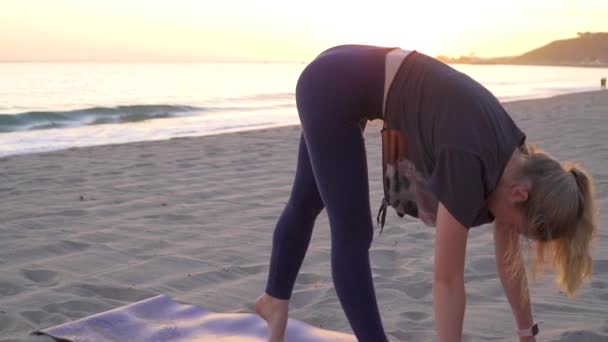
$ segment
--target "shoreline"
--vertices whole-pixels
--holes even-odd
[[[246,132],[281,128],[284,127],[289,127],[298,126],[301,124],[278,124],[268,125],[269,126],[243,128],[227,129],[211,132],[202,133],[194,135],[190,135],[181,137],[174,137],[167,139],[147,140],[143,140],[110,144],[91,145],[83,146],[76,146],[58,149],[43,151],[25,152],[5,155],[0,157],[0,159],[24,155],[30,155],[50,153],[60,151],[85,148],[109,146],[127,144],[151,142],[164,141],[170,141],[174,139],[180,139],[197,138],[227,134],[232,134]],[[544,97],[523,98],[511,99],[500,101],[506,107],[513,104],[523,103],[531,101],[540,101],[583,94],[589,94],[600,93],[604,91],[608,94],[608,90],[602,90],[598,90],[574,92]],[[44,129],[39,131],[43,133]]]

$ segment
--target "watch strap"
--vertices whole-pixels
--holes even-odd
[[[517,331],[519,336],[522,337],[533,337],[538,335],[539,331],[538,323],[534,322],[532,326],[526,329],[521,329]]]

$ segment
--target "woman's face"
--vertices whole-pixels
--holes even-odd
[[[521,234],[525,234],[529,225],[523,209],[517,204],[527,200],[528,194],[527,187],[523,184],[501,184],[496,190],[489,202],[489,208],[494,216],[495,218],[495,223],[503,227],[515,230]]]
[[[507,227],[525,235],[527,228],[529,225],[526,217],[522,209],[515,205],[511,205],[510,206],[508,202],[500,211],[494,214],[496,223],[503,227]]]

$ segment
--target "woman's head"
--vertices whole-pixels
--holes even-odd
[[[536,259],[532,270],[541,269],[549,258],[555,272],[558,285],[569,295],[573,295],[581,285],[583,280],[591,276],[592,264],[590,253],[590,244],[596,234],[597,221],[592,178],[577,164],[569,163],[561,163],[548,154],[528,145],[520,149],[521,159],[515,158],[501,180],[502,188],[503,208],[499,213],[509,214],[507,218],[501,217],[510,223],[522,235],[533,241]],[[497,217],[497,222],[502,218]]]

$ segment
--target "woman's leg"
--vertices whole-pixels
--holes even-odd
[[[319,59],[311,64],[308,69],[300,78],[296,92],[298,109],[316,183],[330,220],[332,247],[332,273],[336,292],[355,335],[359,341],[386,341],[375,295],[369,259],[369,250],[373,235],[373,226],[370,204],[366,154],[360,122],[366,110],[370,110],[366,85],[369,80],[366,69],[357,71],[357,67],[363,68],[367,66],[361,58],[356,55],[347,54],[338,58],[329,56]],[[382,99],[382,87],[376,87],[380,94],[372,100]]]
[[[300,78],[296,92],[296,98],[303,130],[298,162],[298,169],[291,198],[283,213],[275,230],[267,293],[256,301],[256,311],[268,321],[272,341],[282,341],[287,319],[287,308],[293,285],[309,242],[315,218],[325,203],[330,221],[332,237],[332,273],[337,294],[352,328],[359,341],[386,341],[375,297],[368,252],[373,234],[367,174],[366,155],[362,133],[364,125],[363,114],[380,113],[382,106],[385,50],[373,47],[357,46],[345,46],[328,50],[308,66]]]
[[[302,134],[300,141],[296,173],[294,182],[289,200],[278,221],[274,231],[271,258],[266,293],[276,298],[288,300],[291,296],[295,281],[310,241],[315,220],[323,208],[323,203],[319,194],[310,163],[305,139]]]
[[[359,341],[386,341],[376,300],[369,259],[369,250],[373,234],[373,226],[370,206],[365,147],[359,126],[343,127],[332,129],[327,125],[321,132],[316,125],[306,136],[310,142],[309,147],[314,171],[322,198],[326,206],[331,228],[332,258],[332,275],[338,297],[353,330]]]
[[[256,302],[256,312],[268,322],[270,342],[283,341],[288,315],[288,308],[289,302],[296,278],[308,247],[316,218],[323,208],[323,203],[319,195],[310,163],[305,139],[302,134],[300,141],[295,179],[290,197],[276,225],[274,232],[269,273],[265,294],[258,298]]]

